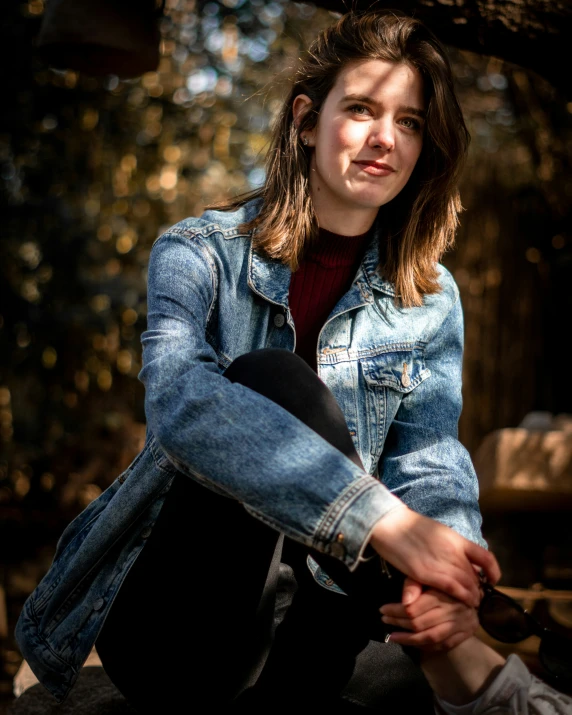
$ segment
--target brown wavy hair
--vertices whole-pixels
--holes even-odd
[[[444,252],[452,246],[461,208],[457,182],[468,150],[469,136],[454,89],[450,64],[443,46],[431,31],[419,21],[395,11],[372,11],[364,13],[350,12],[319,34],[301,62],[274,126],[266,159],[266,180],[263,187],[211,208],[234,210],[252,198],[263,197],[261,210],[253,220],[242,225],[239,229],[252,232],[253,245],[260,253],[289,265],[293,272],[297,269],[307,247],[317,237],[318,227],[309,188],[311,148],[302,145],[300,135],[316,126],[320,111],[341,70],[349,64],[374,59],[406,64],[419,71],[423,81],[427,113],[422,151],[408,183],[396,197],[379,209],[377,218],[380,228],[380,274],[395,284],[396,294],[404,306],[422,305],[423,295],[439,292],[437,264]],[[295,97],[305,93],[312,101],[311,109],[304,114],[298,126],[294,124],[292,108]]]

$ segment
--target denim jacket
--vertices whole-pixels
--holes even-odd
[[[357,566],[375,523],[402,500],[411,508],[444,523],[471,540],[481,543],[477,480],[469,456],[456,437],[460,411],[463,326],[458,290],[451,275],[440,266],[441,292],[425,297],[422,307],[402,308],[395,299],[394,286],[375,272],[379,261],[377,226],[350,289],[337,304],[319,333],[316,370],[340,404],[365,472],[279,405],[221,375],[225,368],[239,355],[265,346],[295,350],[295,330],[288,304],[290,268],[254,252],[249,234],[239,231],[239,225],[257,215],[260,198],[233,212],[207,211],[202,217],[183,220],[156,240],[150,256],[148,291],[148,327],[142,336],[147,434],[145,447],[130,466],[66,528],[58,543],[52,567],[25,604],[15,632],[22,653],[41,682],[60,700],[65,699],[96,639],[119,587],[148,538],[176,472],[182,473],[221,494],[239,500],[252,515],[302,543],[342,560],[351,570]],[[315,577],[324,583],[325,575],[314,565]]]

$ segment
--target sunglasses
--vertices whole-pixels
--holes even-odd
[[[556,678],[572,682],[572,639],[544,627],[515,601],[511,598],[493,587],[481,578],[481,587],[485,593],[478,610],[480,624],[487,633],[500,642],[509,643],[516,643],[533,635],[540,636],[539,659],[546,671]]]

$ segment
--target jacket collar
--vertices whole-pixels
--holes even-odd
[[[254,250],[252,241],[249,246],[248,273],[248,284],[253,291],[270,301],[287,309],[291,272],[289,267],[276,260],[269,259]],[[355,279],[348,293],[343,297],[335,311],[346,310],[364,302],[373,302],[373,289],[395,297],[395,287],[393,283],[382,278],[376,270],[379,263],[379,225],[376,220],[373,232]]]
[[[380,229],[379,220],[375,220],[372,237],[364,255],[361,266],[365,277],[371,289],[374,289],[391,296],[395,297],[395,284],[383,278],[377,270],[380,260],[379,250],[381,227]]]
[[[254,250],[252,240],[249,244],[248,275],[248,284],[253,291],[273,303],[278,304],[288,309],[288,298],[291,274],[289,266],[261,255]]]

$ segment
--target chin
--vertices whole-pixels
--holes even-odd
[[[386,204],[394,197],[389,198],[385,197],[383,198],[373,198],[369,201],[364,200],[360,202],[360,207],[366,209],[377,209]]]

